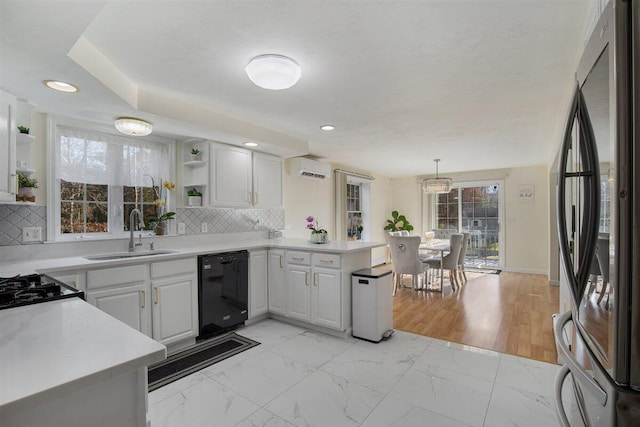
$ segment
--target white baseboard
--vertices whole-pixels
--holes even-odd
[[[533,269],[519,268],[506,268],[501,271],[508,272],[519,273],[544,275],[548,277],[549,275],[548,271],[544,270]]]
[[[376,258],[372,259],[372,267],[380,266],[381,265],[386,264],[386,260],[387,261],[385,257],[378,257],[380,258]]]
[[[556,286],[560,286],[560,284],[559,280],[549,280],[549,285]]]

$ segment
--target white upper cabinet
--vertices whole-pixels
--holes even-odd
[[[217,143],[211,143],[210,148],[210,196],[209,201],[211,205],[216,206],[237,207],[246,208],[252,206],[252,162],[251,151],[236,147]]]
[[[283,206],[283,196],[282,192],[283,182],[283,162],[281,158],[260,153],[253,153],[253,203],[256,208],[279,208]]]
[[[0,202],[16,202],[16,195],[17,179],[15,170],[16,166],[15,148],[16,146],[16,121],[15,117],[16,111],[16,99],[12,96],[6,93],[0,91]]]
[[[252,207],[261,208],[281,208],[283,204],[283,160],[275,156],[259,153],[253,153],[249,150],[219,143],[211,142],[209,146],[209,185],[199,187],[208,193],[208,198],[203,196],[203,204],[215,206],[246,208]],[[191,176],[190,172],[185,174],[185,179]]]

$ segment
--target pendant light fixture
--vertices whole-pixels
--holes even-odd
[[[266,89],[275,90],[280,90],[289,88],[295,85],[301,76],[301,67],[292,59],[285,56],[274,54],[265,54],[253,58],[246,67],[245,70],[251,81],[258,86]]]
[[[116,119],[114,123],[115,128],[120,132],[126,135],[133,136],[146,136],[151,134],[153,128],[152,124],[144,120],[136,118],[130,117],[121,117]]]
[[[436,178],[430,178],[422,180],[422,185],[424,193],[435,194],[450,193],[452,186],[452,179],[450,178],[438,177],[438,164],[441,159],[433,159],[436,163]]]

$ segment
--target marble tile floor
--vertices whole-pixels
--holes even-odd
[[[558,426],[553,397],[553,382],[559,366],[452,343],[404,332],[398,331],[387,341],[376,344],[352,338],[341,339],[269,319],[237,330],[239,334],[258,341],[260,345],[154,391],[149,394],[149,418],[152,427],[177,426],[243,426],[267,426],[280,427],[303,426],[333,427],[348,426],[378,427],[385,426]],[[572,413],[576,409],[566,403]]]

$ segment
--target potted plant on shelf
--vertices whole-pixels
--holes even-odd
[[[19,126],[17,127],[20,133],[25,134],[29,134],[30,130],[30,128],[23,126]]]
[[[191,206],[201,206],[202,204],[202,194],[194,187],[187,191],[188,197],[188,205]]]
[[[192,160],[197,161],[201,161],[202,159],[202,154],[200,150],[196,147],[192,147],[191,152]]]
[[[414,228],[409,222],[404,215],[400,215],[395,209],[392,213],[392,219],[387,220],[387,224],[384,228],[384,230],[393,232],[398,231],[406,230],[407,231],[412,231]]]
[[[34,189],[39,187],[36,178],[31,178],[26,174],[22,172],[18,172],[17,176],[18,178],[18,194],[15,200],[22,201],[28,201],[35,202],[35,194]]]

